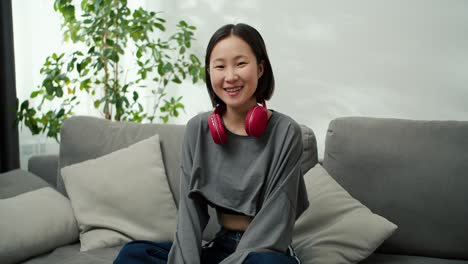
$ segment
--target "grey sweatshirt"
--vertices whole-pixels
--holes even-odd
[[[167,263],[174,264],[200,263],[202,237],[202,233],[208,222],[209,218],[207,207],[209,204],[226,208],[254,217],[243,236],[235,252],[220,263],[225,264],[241,264],[250,252],[273,251],[285,252],[292,239],[292,233],[295,221],[309,206],[300,163],[303,150],[301,128],[294,120],[283,114],[273,111],[264,133],[258,138],[237,135],[226,130],[228,141],[223,145],[216,145],[211,137],[207,122],[210,112],[200,114],[192,118],[187,125],[182,149],[179,208],[177,229]]]

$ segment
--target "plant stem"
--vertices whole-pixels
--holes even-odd
[[[118,64],[119,66],[118,59],[115,63],[114,70],[114,84],[113,91],[114,89],[114,94],[119,95],[120,95],[119,89],[118,68]],[[118,22],[117,18],[120,16],[119,12],[119,3],[120,2],[116,1],[116,6],[117,14],[115,15],[114,22],[114,26],[117,33],[115,37],[115,42],[113,47],[113,51],[115,51],[115,47],[118,46],[119,37],[117,24]],[[118,122],[119,121],[121,120],[121,116],[123,112],[123,104],[116,103],[116,114],[115,118]],[[119,97],[117,101],[117,102],[121,102]],[[125,95],[126,94],[122,95],[125,96]]]
[[[163,96],[163,94],[167,87],[167,85],[162,87],[161,92],[158,97],[157,102],[154,107],[152,116],[155,116],[156,114],[156,112],[160,104],[161,100],[161,99]],[[172,71],[168,77],[168,79],[169,81],[173,74]],[[161,86],[161,81],[165,80],[162,77],[159,83],[158,87]]]
[[[156,114],[156,112],[159,106],[161,101],[162,95],[166,89],[167,85],[165,85],[162,89],[157,101],[153,109],[153,113],[152,116],[155,116]],[[160,87],[164,78],[162,77],[159,82],[158,85],[158,87]],[[180,54],[177,55],[176,63],[178,62],[180,58]],[[168,77],[168,79],[169,81],[173,74],[173,73],[172,71]]]
[[[109,106],[108,90],[109,86],[108,81],[109,81],[108,62],[106,58],[104,56],[104,52],[107,47],[106,41],[107,39],[107,31],[108,33],[107,29],[104,33],[102,42],[103,46],[102,51],[102,58],[104,65],[104,91],[105,105],[104,110],[105,108],[105,118],[109,120],[111,120],[111,116]]]

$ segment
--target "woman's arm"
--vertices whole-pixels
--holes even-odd
[[[180,198],[178,210],[178,219],[177,228],[173,244],[168,257],[168,264],[179,264],[192,263],[196,264],[200,263],[202,237],[202,233],[208,222],[209,216],[207,209],[207,205],[204,199],[197,199],[197,197],[188,198],[189,186],[192,164],[192,157],[190,149],[192,145],[190,135],[194,135],[196,133],[190,133],[191,125],[189,121],[185,134],[182,152],[180,180]]]

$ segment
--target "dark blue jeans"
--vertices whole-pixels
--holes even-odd
[[[156,242],[137,240],[128,243],[122,248],[113,264],[141,264],[146,263],[167,264],[168,254],[173,242]],[[217,264],[223,260],[235,251],[242,236],[242,232],[233,231],[222,229],[216,234],[214,239],[202,247],[201,264]],[[283,253],[279,252],[254,252],[250,253],[243,263],[248,264],[266,263],[271,264],[298,264],[300,262],[292,248],[288,248],[287,252]]]

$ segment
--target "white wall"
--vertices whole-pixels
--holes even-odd
[[[349,115],[432,120],[468,120],[468,1],[414,0],[356,0],[352,1],[308,0],[285,1],[249,0],[240,1],[178,0],[171,14],[188,19],[199,28],[197,36],[199,42],[197,46],[204,56],[204,50],[212,33],[223,24],[244,22],[256,27],[265,39],[277,82],[275,94],[270,103],[270,107],[290,115],[298,121],[311,127],[315,132],[318,140],[319,156],[323,156],[324,141],[329,121],[334,118]],[[206,93],[198,95],[202,98],[207,97]]]
[[[468,1],[458,0],[415,0],[411,1],[397,0],[326,0],[269,1],[265,0],[174,0],[154,1],[142,1],[146,8],[166,12],[162,15],[173,25],[182,18],[198,27],[194,50],[202,59],[208,40],[216,29],[227,23],[247,23],[257,28],[265,39],[276,78],[276,92],[269,104],[272,109],[286,113],[314,130],[318,140],[319,156],[323,156],[324,140],[329,121],[336,117],[353,115],[433,120],[468,120]],[[13,4],[18,95],[20,99],[29,94],[20,90],[39,85],[39,70],[45,57],[54,51],[62,49],[59,15],[53,12],[53,1],[15,0]],[[186,111],[175,123],[185,123],[192,115],[212,108],[204,86],[187,83],[173,90],[170,95],[184,95]],[[58,151],[53,147],[47,147],[46,152]],[[28,140],[26,136],[22,136],[22,142]]]

